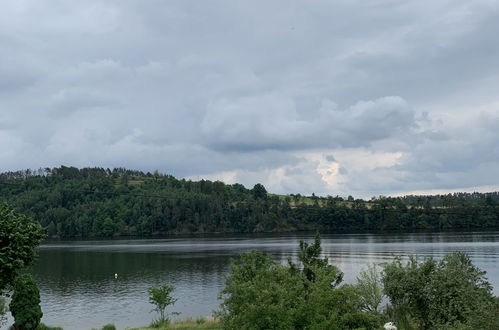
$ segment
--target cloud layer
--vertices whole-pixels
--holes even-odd
[[[144,170],[155,170],[195,179],[205,177],[250,185],[260,181],[272,192],[367,196],[439,189],[478,189],[482,186],[499,188],[499,93],[499,44],[494,36],[499,27],[499,4],[494,1],[334,1],[255,1],[245,4],[224,0],[204,2],[178,1],[97,1],[73,2],[24,0],[3,4],[0,19],[0,171],[64,165],[83,166],[122,166]]]

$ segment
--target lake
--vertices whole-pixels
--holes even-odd
[[[149,324],[156,315],[150,312],[153,306],[148,303],[147,287],[166,283],[175,286],[174,296],[179,299],[171,310],[182,312],[180,318],[211,315],[219,304],[217,297],[224,284],[224,276],[228,273],[230,259],[240,253],[253,249],[271,253],[276,260],[284,262],[289,258],[296,259],[299,240],[313,241],[313,233],[298,234],[240,235],[200,237],[178,237],[161,239],[77,241],[57,241],[44,243],[39,250],[39,259],[33,270],[41,291],[43,323],[60,326],[67,330],[96,328],[112,322],[120,329]],[[440,257],[447,252],[458,251],[469,253],[475,265],[487,271],[489,279],[494,286],[495,294],[499,295],[499,232],[460,232],[453,233],[367,234],[322,234],[322,244],[324,255],[344,272],[346,282],[354,282],[358,272],[370,263],[382,263],[392,260],[395,256],[411,254]]]

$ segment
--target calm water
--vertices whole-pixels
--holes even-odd
[[[147,287],[167,283],[175,286],[174,296],[179,298],[173,309],[182,313],[180,317],[210,315],[218,306],[217,295],[223,287],[223,279],[228,270],[230,258],[240,253],[253,249],[269,252],[278,260],[284,262],[290,257],[296,258],[299,240],[313,240],[313,233],[292,235],[236,236],[133,240],[53,242],[41,245],[39,260],[33,271],[40,287],[44,316],[42,321],[47,324],[61,326],[65,329],[89,329],[113,322],[119,329],[149,324],[155,315],[149,311],[153,308],[148,302]],[[480,233],[396,234],[362,234],[322,235],[324,254],[343,271],[347,282],[353,282],[359,271],[369,263],[381,263],[389,261],[397,255],[413,254],[439,257],[448,252],[463,251],[469,254],[476,265],[488,272],[488,277],[495,289],[495,294],[499,295],[499,232]],[[116,272],[119,278],[114,278]]]

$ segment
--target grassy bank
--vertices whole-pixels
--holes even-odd
[[[157,324],[153,324],[148,327],[134,328],[128,330],[142,330],[165,329],[175,329],[179,330],[204,329],[221,330],[222,328],[220,322],[216,320],[211,317],[205,318],[188,318],[184,320],[172,322],[168,324],[161,325]]]

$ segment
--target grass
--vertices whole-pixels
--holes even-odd
[[[200,317],[195,319],[193,318],[188,318],[184,320],[171,322],[172,323],[162,325],[156,324],[153,328],[153,326],[130,329],[128,330],[143,330],[166,329],[189,330],[202,329],[221,330],[222,328],[220,322],[215,319],[211,317]]]
[[[37,330],[62,330],[64,329],[60,327],[56,327],[48,326],[42,323],[41,322],[37,328]]]

